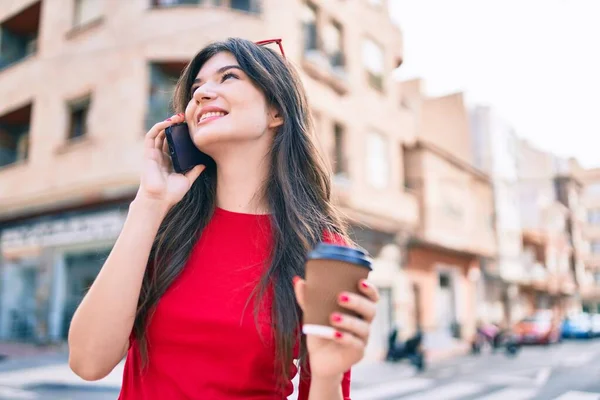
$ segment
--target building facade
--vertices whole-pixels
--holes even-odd
[[[446,347],[456,340],[470,340],[475,330],[477,303],[481,300],[478,289],[482,266],[494,260],[496,255],[496,244],[493,222],[493,195],[490,177],[473,167],[468,119],[468,115],[461,93],[437,98],[427,98],[421,94],[420,81],[411,81],[402,84],[408,98],[407,103],[417,115],[417,141],[405,145],[405,163],[406,183],[418,198],[421,216],[419,226],[407,245],[408,253],[406,269],[412,285],[416,304],[413,323],[427,333],[431,347]]]
[[[600,312],[600,168],[596,168],[583,171],[582,178],[584,186],[583,193],[583,203],[585,207],[586,215],[585,222],[583,225],[583,233],[587,246],[584,256],[585,267],[587,272],[587,280],[594,283],[591,285],[587,285],[582,294],[583,302],[583,307],[586,311],[593,312]]]
[[[307,90],[320,143],[332,165],[335,176],[336,199],[350,219],[354,237],[378,259],[392,260],[392,267],[373,274],[383,294],[368,356],[378,357],[383,352],[389,328],[399,316],[403,299],[396,288],[401,286],[400,257],[379,256],[397,254],[402,238],[416,226],[419,211],[415,195],[405,189],[401,144],[415,136],[410,112],[402,106],[399,87],[391,84],[392,72],[402,61],[402,35],[390,19],[385,2],[352,1],[343,7],[328,1],[141,0],[123,1],[78,0],[7,0],[0,7],[0,221],[1,237],[0,340],[41,342],[64,340],[72,313],[96,275],[122,226],[129,203],[137,191],[144,133],[151,124],[170,116],[169,101],[175,80],[185,65],[205,43],[236,35],[252,40],[281,37],[287,58],[297,67]]]
[[[518,141],[514,130],[489,107],[478,106],[470,110],[470,123],[473,145],[474,165],[491,177],[494,195],[494,221],[498,250],[496,262],[489,264],[487,269],[482,271],[482,283],[480,289],[484,294],[485,301],[480,304],[478,318],[485,322],[510,323],[521,319],[526,311],[523,304],[524,300],[518,290],[518,283],[524,278],[525,272],[523,265],[523,247],[520,223],[517,149]]]
[[[570,209],[560,201],[555,182],[557,171],[557,158],[532,146],[527,142],[520,139],[518,149],[519,190],[520,217],[523,230],[524,264],[526,274],[519,288],[531,302],[526,308],[531,311],[549,309],[554,310],[557,318],[579,308],[575,276],[571,264],[573,249],[569,232]]]

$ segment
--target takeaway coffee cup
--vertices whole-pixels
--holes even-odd
[[[323,243],[319,243],[309,255],[306,264],[306,280],[304,298],[303,334],[315,335],[323,337],[332,338],[335,330],[330,324],[331,313],[336,312],[358,316],[353,312],[338,305],[338,299],[341,292],[359,293],[358,285],[361,279],[366,279],[371,269],[372,260],[366,252],[355,248]]]

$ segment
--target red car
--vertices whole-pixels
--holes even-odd
[[[531,316],[524,319],[515,325],[515,335],[520,344],[550,344],[559,342],[561,337],[560,325],[554,317],[552,311],[539,311]]]

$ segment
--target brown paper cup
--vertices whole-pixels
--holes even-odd
[[[343,292],[347,292],[360,294],[358,287],[360,280],[367,278],[371,268],[371,260],[368,255],[360,250],[341,246],[324,244],[322,243],[310,254],[306,266],[305,302],[303,322],[303,334],[312,335],[330,338],[334,336],[335,329],[330,325],[330,316],[334,312],[358,316],[353,312],[338,305],[339,295]]]

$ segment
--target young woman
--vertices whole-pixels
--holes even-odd
[[[340,292],[339,304],[363,317],[332,314],[332,325],[341,329],[332,338],[302,337],[300,324],[303,299],[305,257],[318,241],[348,242],[344,227],[330,200],[330,176],[317,150],[304,90],[294,70],[281,54],[251,42],[236,38],[208,45],[196,55],[179,78],[173,105],[181,113],[155,125],[146,135],[144,164],[139,190],[129,209],[125,225],[108,259],[74,316],[69,332],[70,366],[84,380],[102,379],[127,355],[120,400],[162,399],[245,400],[286,399],[293,391],[292,379],[300,367],[299,399],[349,399],[350,367],[362,359],[379,294],[371,284],[361,281],[358,289],[364,296]],[[186,122],[195,145],[214,159],[214,165],[198,166],[185,174],[173,174],[163,131],[172,124]]]

